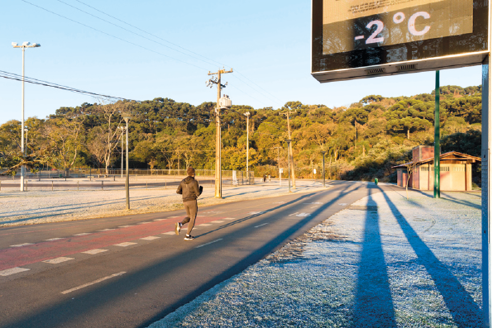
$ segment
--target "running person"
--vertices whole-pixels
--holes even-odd
[[[199,185],[198,181],[194,179],[195,173],[194,168],[190,167],[187,170],[187,177],[181,181],[176,192],[179,194],[182,194],[183,202],[187,215],[184,219],[180,222],[175,223],[175,231],[176,235],[179,235],[181,229],[185,224],[189,223],[186,236],[185,236],[184,240],[193,240],[194,238],[191,234],[192,229],[194,228],[195,222],[197,216],[198,208],[197,203],[197,199],[201,194],[203,190],[203,187]]]

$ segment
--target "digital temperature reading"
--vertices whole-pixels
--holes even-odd
[[[323,0],[323,54],[326,55],[385,46],[473,33],[473,0],[372,0]]]

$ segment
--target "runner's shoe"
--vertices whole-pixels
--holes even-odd
[[[189,240],[194,240],[194,237],[190,235],[187,234],[184,239],[184,240],[191,241]]]
[[[179,235],[180,233],[181,227],[181,223],[175,223],[175,231],[176,235]]]

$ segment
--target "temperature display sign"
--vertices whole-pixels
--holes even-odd
[[[321,82],[340,81],[349,79],[451,68],[481,64],[488,52],[489,0],[312,0],[312,75]]]
[[[358,0],[347,1],[335,0],[325,0],[323,8],[323,54],[329,54],[345,52],[377,46],[398,44],[465,34],[473,32],[473,0],[382,0],[378,1]]]

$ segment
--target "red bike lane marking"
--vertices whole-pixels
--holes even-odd
[[[42,242],[27,246],[19,247],[14,247],[0,250],[0,271],[29,264],[35,263],[59,257],[63,257],[97,248],[102,248],[112,246],[119,243],[133,241],[146,237],[160,234],[174,230],[175,222],[178,222],[186,216],[181,216],[171,219],[167,219],[163,221],[152,222],[145,224],[138,224],[125,228],[119,228],[115,230],[91,233],[90,235],[82,236],[74,236],[55,241],[47,242]],[[215,217],[198,217],[196,224],[211,222],[223,218]]]

